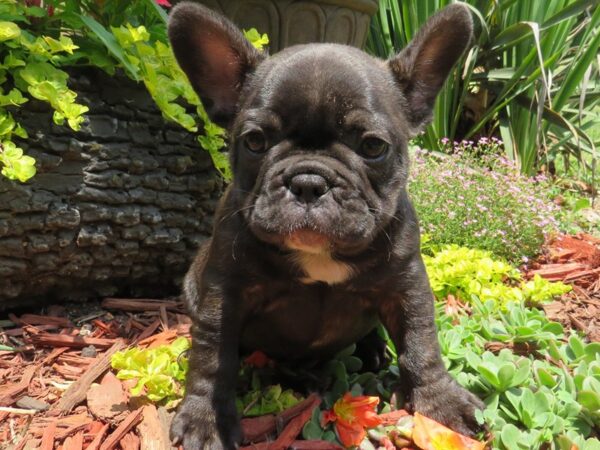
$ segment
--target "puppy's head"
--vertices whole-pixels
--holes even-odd
[[[399,195],[405,187],[408,167],[407,142],[429,120],[436,96],[449,72],[468,44],[472,28],[470,13],[466,7],[456,4],[447,7],[431,18],[407,48],[388,61],[376,59],[357,49],[335,44],[314,44],[291,47],[269,58],[252,48],[238,29],[225,18],[196,3],[180,3],[171,13],[169,35],[177,60],[195,88],[212,120],[229,128],[231,161],[234,174],[233,194],[250,228],[259,239],[308,254],[354,254],[366,248],[394,217]]]

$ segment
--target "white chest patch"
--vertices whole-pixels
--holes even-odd
[[[307,285],[319,281],[324,282],[330,285],[342,283],[352,277],[354,273],[354,269],[351,265],[338,261],[334,260],[328,252],[320,253],[310,253],[302,251],[297,251],[292,255],[293,260],[303,271],[307,277],[300,280]]]

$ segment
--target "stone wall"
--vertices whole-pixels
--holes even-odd
[[[15,117],[24,125],[30,136],[28,140],[18,143],[27,153],[37,159],[38,174],[25,184],[0,178],[0,309],[42,299],[82,299],[114,295],[155,297],[178,293],[180,281],[199,243],[210,235],[212,215],[223,185],[207,153],[200,148],[193,135],[174,125],[166,124],[144,88],[126,79],[113,78],[97,71],[79,72],[72,76],[71,86],[79,95],[79,102],[91,107],[80,132],[52,123],[52,113],[44,103],[31,101],[15,112]]]

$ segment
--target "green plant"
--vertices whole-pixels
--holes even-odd
[[[297,404],[302,398],[296,394],[291,389],[283,390],[280,385],[272,385],[262,389],[257,387],[236,398],[236,404],[238,412],[245,417],[259,416],[267,414],[275,414],[283,411]]]
[[[88,108],[76,102],[76,93],[69,89],[67,68],[79,65],[93,65],[111,74],[122,71],[133,80],[143,82],[165,118],[178,124],[190,132],[197,133],[197,122],[203,123],[203,133],[198,136],[199,144],[209,152],[216,168],[228,180],[231,176],[227,157],[221,151],[225,143],[225,131],[210,121],[193,89],[177,64],[168,44],[166,34],[166,12],[153,0],[138,0],[131,2],[84,0],[55,0],[41,8],[42,2],[18,2],[14,0],[0,0],[0,82],[0,142],[5,150],[0,157],[1,173],[9,178],[25,181],[35,174],[34,159],[23,156],[12,137],[27,138],[27,133],[12,117],[11,110],[33,98],[47,102],[54,110],[54,123],[61,125],[66,122],[74,131],[79,129]],[[259,50],[268,43],[268,37],[253,29],[246,32],[248,38]]]
[[[190,348],[190,341],[184,337],[176,339],[171,345],[165,345],[150,349],[143,349],[135,347],[114,354],[111,359],[112,368],[117,371],[117,378],[125,380],[132,379],[137,380],[136,385],[131,389],[131,393],[136,396],[144,395],[152,401],[174,400],[182,396],[184,391],[183,384],[187,370],[187,359],[181,355]]]
[[[3,0],[0,4],[0,58],[3,62],[0,66],[0,141],[2,145],[0,160],[3,175],[10,179],[25,181],[35,174],[34,158],[24,156],[22,151],[13,141],[13,136],[27,138],[27,133],[13,118],[11,110],[33,98],[48,102],[54,110],[53,121],[58,124],[62,124],[66,121],[73,130],[78,130],[83,119],[82,115],[88,108],[75,102],[76,94],[67,87],[68,74],[56,67],[70,58],[77,47],[68,36],[53,37],[45,34],[36,35],[26,29],[30,18],[43,15],[47,12],[40,8],[30,7],[12,0]]]
[[[32,177],[35,173],[35,160],[31,157],[24,155],[22,150],[13,143],[9,141],[4,141],[0,146],[0,165],[2,168],[2,174],[9,179],[16,179],[23,182]]]
[[[425,148],[441,150],[440,139],[446,136],[452,140],[470,139],[476,136],[502,136],[507,156],[518,161],[522,172],[528,174],[560,155],[572,154],[591,171],[593,165],[581,158],[585,151],[597,160],[596,144],[587,132],[598,126],[598,116],[593,116],[593,108],[599,103],[598,66],[596,56],[600,47],[600,9],[596,0],[556,0],[548,2],[526,2],[511,0],[467,0],[475,21],[476,37],[472,47],[457,65],[437,100],[433,121],[418,141]],[[407,45],[419,28],[432,13],[448,4],[451,0],[424,0],[419,2],[382,0],[368,39],[368,50],[379,56],[386,57]]]
[[[449,371],[461,384],[485,400],[486,408],[478,417],[487,423],[492,435],[491,449],[496,450],[536,450],[541,449],[570,450],[574,449],[599,450],[600,442],[597,438],[600,428],[600,343],[588,343],[577,335],[565,333],[561,325],[548,319],[543,312],[519,302],[508,303],[503,311],[497,307],[498,299],[482,301],[473,295],[469,314],[445,315],[445,304],[439,300],[436,304],[436,322],[443,359]],[[311,419],[304,427],[303,436],[307,439],[321,439],[339,444],[339,439],[332,427],[322,420],[326,411],[348,392],[353,396],[374,395],[381,397],[379,412],[387,412],[392,408],[393,396],[401,375],[395,362],[378,373],[362,371],[362,362],[355,354],[356,346],[352,345],[340,352],[324,365],[310,368],[300,368],[281,363],[261,365],[260,370],[245,364],[241,369],[237,405],[243,416],[278,412],[297,402],[300,396],[272,381],[277,377],[295,381],[296,385],[307,380],[318,382],[324,394],[321,407],[315,410]],[[113,356],[113,367],[117,368],[119,378],[138,378],[137,393],[150,392],[157,386],[155,400],[176,400],[183,394],[180,383],[186,368],[185,359],[177,356],[190,345],[184,338],[166,346],[145,350],[131,349]],[[401,436],[410,436],[410,423],[401,422],[396,427]],[[370,438],[380,442],[387,429],[370,430]],[[395,359],[395,350],[383,328],[380,335],[388,340],[388,353]]]
[[[454,147],[452,155],[441,155],[416,149],[413,155],[411,173],[408,189],[424,232],[438,245],[453,244],[486,250],[514,262],[521,262],[523,257],[530,257],[536,254],[544,240],[546,234],[554,232],[557,228],[555,216],[558,207],[549,199],[548,184],[543,177],[529,178],[521,175],[515,165],[506,159],[487,152],[501,144],[488,141],[476,144],[442,144]]]
[[[502,307],[510,302],[526,302],[534,304],[538,304],[570,291],[570,287],[559,282],[553,283],[538,276],[529,281],[523,281],[519,271],[502,260],[494,259],[490,252],[451,245],[443,247],[432,256],[427,255],[423,256],[433,292],[439,300],[451,295],[468,302],[475,296],[482,301],[492,300]]]

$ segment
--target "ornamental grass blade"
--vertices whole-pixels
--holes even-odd
[[[124,53],[121,46],[117,41],[113,34],[106,30],[106,28],[90,16],[80,14],[79,17],[84,24],[91,30],[106,47],[111,54],[117,59],[134,80],[139,81],[138,72],[137,68],[130,63]]]
[[[158,3],[156,0],[143,0],[151,10],[153,10],[156,14],[156,15],[162,22],[165,26],[167,24],[168,18],[167,14],[164,10]]]

